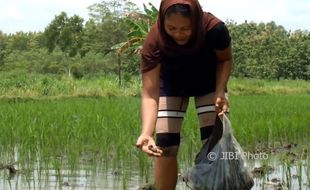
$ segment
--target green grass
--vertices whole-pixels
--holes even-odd
[[[301,94],[302,95],[236,95],[230,96],[230,117],[232,124],[234,135],[245,151],[270,151],[291,144],[297,144],[297,146],[300,150],[309,148],[308,140],[310,135],[310,96]],[[189,162],[191,165],[191,160],[198,151],[197,147],[200,147],[197,116],[192,102],[191,102],[183,130],[184,149],[180,156],[183,157],[185,162]]]
[[[19,161],[24,164],[38,160],[47,165],[51,163],[58,167],[68,164],[73,169],[78,167],[80,158],[84,158],[87,162],[107,164],[110,167],[118,167],[125,165],[133,159],[136,152],[134,148],[134,141],[138,134],[139,123],[138,106],[137,100],[124,98],[102,99],[85,99],[42,100],[36,101],[31,100],[14,102],[10,101],[1,101],[0,104],[1,109],[0,114],[1,119],[0,124],[1,132],[0,136],[1,150],[1,160],[9,162],[13,160],[17,149]],[[128,160],[120,159],[128,156]],[[127,163],[122,164],[123,161]]]
[[[229,91],[231,95],[254,95],[275,94],[283,94],[287,95],[304,94],[310,94],[310,83],[309,81],[297,80],[281,80],[277,81],[273,80],[251,79],[241,79],[231,78],[228,86],[230,91]]]
[[[102,74],[101,76],[87,76],[79,80],[59,75],[45,75],[22,73],[6,73],[0,72],[0,99],[13,98],[31,98],[38,99],[72,97],[91,97],[138,96],[140,95],[141,83],[140,76],[132,76],[121,81],[121,86],[119,86],[119,80],[116,75],[106,75]],[[253,79],[241,79],[231,78],[228,85],[229,91],[231,95],[253,95],[276,94],[285,94],[289,95],[300,94],[310,94],[310,83],[306,81],[294,81],[288,80],[272,81]]]
[[[6,74],[0,73],[0,99],[15,98],[32,98],[37,99],[73,97],[92,97],[131,96],[138,96],[140,92],[140,81],[138,76],[122,81],[121,86],[119,84],[117,76],[111,75],[105,75],[94,77],[89,76],[83,79],[79,80],[66,76],[54,75],[24,74]]]
[[[309,112],[310,104],[310,95],[255,95],[253,96],[235,96],[231,98],[231,119],[235,129],[236,135],[241,143],[245,145],[253,145],[253,142],[267,145],[270,147],[285,145],[299,142],[304,145],[308,140],[310,132],[310,110]]]
[[[0,110],[0,161],[5,163],[17,161],[22,170],[32,171],[51,167],[58,171],[67,167],[73,171],[77,171],[86,164],[92,165],[92,170],[105,169],[120,170],[124,172],[123,187],[133,171],[138,171],[144,182],[150,181],[150,170],[153,161],[134,147],[135,142],[140,132],[140,100],[139,96],[140,88],[139,77],[134,77],[119,87],[116,76],[106,76],[79,80],[63,77],[32,75],[24,76],[8,75],[0,77]],[[305,81],[271,81],[236,79],[232,78],[229,83],[230,99],[230,116],[235,137],[246,151],[252,151],[272,149],[289,144],[295,144],[302,149],[309,150],[310,119],[310,83]],[[201,146],[198,127],[198,121],[192,101],[191,101],[182,132],[182,142],[179,157],[180,163],[186,168],[192,166],[194,158]],[[59,181],[61,176],[59,171]],[[309,179],[309,170],[307,174]]]
[[[79,159],[84,156],[91,162],[98,162],[113,168],[125,165],[129,162],[138,163],[147,168],[149,164],[134,147],[135,141],[139,134],[140,130],[139,98],[113,97],[115,98],[76,98],[53,100],[0,100],[0,126],[1,160],[9,160],[14,158],[15,150],[18,150],[20,162],[30,162],[38,159],[43,162],[50,163],[57,157],[62,159],[74,169],[78,166]],[[310,132],[309,120],[310,116],[309,107],[310,99],[308,95],[283,96],[273,95],[257,95],[255,96],[231,96],[231,118],[235,136],[243,147],[250,150],[260,147],[272,147],[293,143],[300,145],[307,145]],[[179,158],[191,165],[192,159],[200,147],[197,117],[191,103],[183,128],[182,145],[182,151]],[[140,173],[147,172],[143,169]]]

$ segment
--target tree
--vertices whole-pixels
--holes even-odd
[[[70,62],[69,57],[75,57],[79,52],[82,57],[84,55],[82,50],[83,42],[83,22],[84,20],[80,17],[76,15],[69,17],[67,15],[64,11],[60,15],[56,16],[54,20],[47,27],[44,32],[46,47],[48,48],[49,52],[53,52],[57,47],[63,52],[64,56],[62,63],[65,67],[70,78],[71,75],[71,66]]]
[[[290,47],[290,51],[288,55],[290,58],[290,62],[285,65],[286,66],[284,72],[283,70],[284,75],[290,78],[295,79],[301,79],[310,80],[310,32],[298,30],[290,34],[289,43],[288,47]]]
[[[128,1],[109,0],[89,6],[90,13],[89,13],[91,20],[87,23],[88,29],[88,35],[93,37],[92,41],[95,42],[91,45],[95,51],[100,53],[107,54],[111,52],[111,46],[122,41],[126,38],[126,33],[127,35],[128,28],[124,20],[127,10],[133,8],[134,10],[134,6]],[[93,34],[94,31],[96,35]]]
[[[126,18],[129,13],[137,10],[136,5],[128,1],[108,0],[110,1],[104,1],[99,4],[95,4],[89,7],[91,20],[87,24],[87,36],[91,36],[96,37],[90,40],[94,42],[87,47],[92,47],[96,52],[104,54],[108,58],[110,58],[110,62],[109,69],[118,74],[119,78],[119,83],[121,86],[122,80],[122,71],[126,65],[122,64],[125,62],[122,60],[131,60],[131,57],[125,57],[119,54],[111,47],[114,45],[126,40],[129,29],[128,23]],[[96,36],[93,35],[93,31],[96,31]]]
[[[158,11],[154,5],[150,3],[149,4],[150,8],[149,8],[144,4],[143,3],[145,13],[133,12],[129,14],[126,20],[130,28],[130,32],[127,34],[128,38],[128,40],[114,45],[112,48],[113,49],[117,50],[118,53],[127,53],[131,54],[136,53],[137,55],[140,51],[143,43],[150,29],[150,28],[155,22],[158,15]]]
[[[0,32],[0,69],[1,71],[1,66],[5,65],[4,64],[4,59],[6,55],[6,48],[7,44],[6,39],[7,41],[7,37],[4,33],[3,34],[1,30]]]
[[[155,7],[155,6],[150,3],[150,8],[146,7],[143,3],[145,13],[140,13],[135,11],[133,12],[128,12],[127,17],[126,16],[125,21],[128,25],[130,29],[130,30],[127,35],[127,40],[123,42],[119,43],[116,44],[111,47],[111,49],[116,51],[116,53],[120,58],[122,56],[128,58],[125,60],[130,60],[134,63],[138,62],[136,57],[140,54],[140,51],[143,43],[149,31],[152,24],[154,24],[158,14],[158,10]],[[137,64],[128,63],[126,69],[128,74],[128,72],[138,73],[138,68]],[[120,72],[119,74],[119,78],[121,78]],[[119,68],[122,68],[121,67],[119,64]],[[120,64],[120,60],[119,63]]]

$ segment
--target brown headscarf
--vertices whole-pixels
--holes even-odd
[[[160,62],[163,55],[169,56],[173,57],[179,55],[190,55],[199,49],[203,45],[205,37],[206,32],[213,28],[217,24],[221,21],[210,13],[203,12],[198,0],[162,0],[160,6],[158,18],[156,23],[152,27],[143,45],[141,53],[142,54],[141,71],[144,72],[148,71],[154,68]],[[164,28],[164,21],[166,12],[169,7],[176,4],[185,4],[189,5],[191,14],[192,34],[191,38],[187,44],[182,46],[178,45],[166,32]]]

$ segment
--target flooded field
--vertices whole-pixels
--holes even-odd
[[[67,189],[85,190],[100,189],[112,190],[119,189],[136,189],[153,182],[152,169],[153,165],[152,159],[142,153],[133,146],[140,132],[139,98],[76,98],[74,99],[48,100],[0,100],[0,108],[0,190]],[[245,151],[254,154],[264,153],[267,157],[253,158],[248,161],[249,168],[253,175],[255,183],[253,190],[305,190],[310,189],[309,153],[310,115],[310,97],[306,95],[287,96],[267,95],[259,96],[231,96],[231,119],[235,136]],[[192,104],[186,116],[182,132],[182,142],[179,155],[180,173],[184,172],[193,166],[193,161],[200,148],[198,122]],[[177,189],[188,189],[180,177]],[[251,101],[254,97],[255,102]]]
[[[18,170],[15,174],[10,174],[9,170],[5,171],[1,171],[0,180],[0,189],[7,190],[26,190],[43,189],[84,190],[99,190],[106,189],[104,190],[126,189],[130,190],[147,189],[148,185],[143,181],[143,177],[140,176],[138,170],[134,171],[126,172],[122,170],[106,170],[102,169],[92,170],[93,166],[86,166],[85,164],[84,168],[77,171],[72,171],[68,168],[57,171],[53,169],[47,169],[27,171]],[[254,176],[254,186],[251,190],[285,190],[289,189],[294,190],[305,190],[310,189],[309,180],[309,164],[306,160],[299,163],[293,163],[289,165],[276,163],[269,163],[269,165],[265,165],[260,162],[249,161],[249,166]],[[181,178],[180,178],[176,189],[185,190],[191,190]],[[123,176],[128,174],[130,173],[130,176]]]

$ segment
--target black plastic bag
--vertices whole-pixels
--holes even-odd
[[[244,152],[232,133],[231,123],[225,114],[221,118],[217,117],[214,130],[207,143],[205,143],[196,157],[194,166],[188,171],[184,177],[184,179],[191,188],[195,190],[250,190],[254,184],[253,179],[246,165]]]

